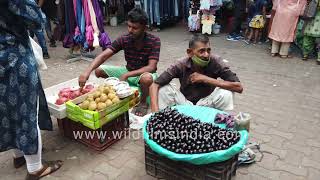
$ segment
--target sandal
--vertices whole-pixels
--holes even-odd
[[[13,158],[13,164],[16,169],[17,169],[23,166],[26,162],[25,158],[24,157],[24,156],[17,158]]]
[[[139,104],[135,107],[134,108],[132,111],[132,113],[138,116],[142,117],[146,115],[148,111],[148,107],[147,104],[143,104],[141,103]]]
[[[278,54],[275,53],[271,53],[271,56],[274,57]]]
[[[25,179],[26,180],[37,180],[41,179],[41,178],[53,173],[54,172],[58,170],[62,165],[62,161],[58,160],[56,161],[52,161],[44,162],[43,165],[42,169],[40,170],[35,174],[30,174],[28,173]],[[49,170],[48,171],[48,172],[45,171]]]
[[[289,55],[280,55],[280,57],[284,59],[291,58],[293,57]]]
[[[307,61],[308,59],[308,55],[303,55],[302,59],[303,61]]]

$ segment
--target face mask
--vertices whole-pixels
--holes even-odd
[[[201,67],[205,67],[208,66],[208,65],[210,61],[209,60],[205,61],[207,60],[202,60],[202,59],[194,55],[192,58],[192,62],[197,65]]]

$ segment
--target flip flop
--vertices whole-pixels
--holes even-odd
[[[35,174],[30,174],[28,173],[25,179],[26,180],[38,180],[50,174],[51,174],[59,169],[62,165],[62,161],[58,160],[56,161],[48,161],[43,163],[43,165],[42,169]],[[48,173],[44,174],[43,173],[49,168],[50,168]]]
[[[308,59],[308,55],[303,55],[302,59],[303,61],[307,61]]]
[[[288,59],[293,57],[289,55],[288,55],[280,55],[280,58],[284,59]]]
[[[246,165],[254,163],[255,161],[256,156],[254,152],[249,148],[245,148],[240,154],[239,152],[238,161],[238,165]]]
[[[142,103],[138,104],[133,110],[132,113],[133,113],[138,116],[141,116],[142,117],[146,115],[148,111],[148,106],[144,104],[140,104]]]
[[[24,157],[23,155],[22,157],[16,158],[13,159],[13,163],[15,168],[17,169],[23,166],[26,162],[25,158]]]

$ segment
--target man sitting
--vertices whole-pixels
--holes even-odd
[[[153,82],[156,77],[157,64],[159,59],[160,49],[161,44],[159,38],[146,32],[147,16],[143,10],[136,8],[128,12],[128,33],[119,37],[113,42],[111,46],[104,51],[98,56],[95,59],[83,74],[79,78],[79,83],[80,87],[84,86],[91,72],[94,70],[97,77],[107,78],[108,77],[117,77],[123,81],[128,81],[130,85],[140,86],[142,93],[140,103],[133,111],[137,116],[143,116],[147,113],[148,107],[145,99],[149,96],[149,87]],[[127,63],[126,67],[122,67],[106,65],[100,65],[115,54],[121,50],[124,50],[125,58]]]
[[[243,88],[237,76],[223,62],[221,57],[212,54],[208,37],[203,35],[194,35],[189,43],[189,47],[187,50],[188,57],[185,58],[179,61],[170,67],[160,75],[150,87],[151,107],[152,112],[155,112],[168,106],[184,104],[206,106],[222,110],[233,110],[233,92],[242,93]],[[179,78],[180,83],[181,85],[180,90],[176,89],[174,85],[169,84],[173,78]],[[223,80],[218,80],[219,77]]]

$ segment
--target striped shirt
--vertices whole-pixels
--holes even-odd
[[[149,60],[159,60],[161,41],[160,43],[160,38],[148,33],[146,33],[143,41],[143,47],[140,49],[136,49],[138,48],[134,46],[133,39],[129,34],[126,34],[119,37],[112,43],[110,48],[113,52],[114,54],[120,51],[120,50],[124,50],[125,59],[127,63],[126,68],[130,71],[136,70],[148,65]]]

